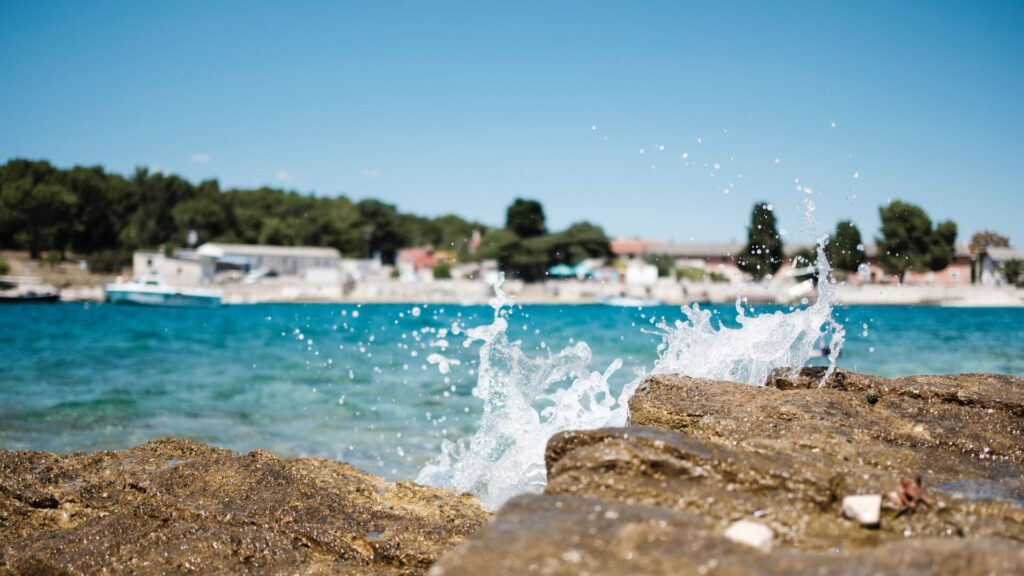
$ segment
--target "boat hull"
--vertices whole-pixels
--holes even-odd
[[[106,291],[108,303],[149,306],[184,307],[206,307],[219,306],[221,302],[221,297],[217,295],[207,295],[172,292],[151,292],[109,289]]]
[[[60,298],[58,294],[43,294],[41,295],[22,295],[14,296],[0,295],[0,304],[15,304],[38,303],[54,303],[59,302]]]

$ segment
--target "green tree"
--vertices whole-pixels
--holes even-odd
[[[1000,271],[1007,283],[1019,287],[1024,286],[1024,263],[1018,260],[1009,260],[1000,265]]]
[[[866,256],[860,232],[857,226],[847,219],[837,223],[835,232],[831,237],[825,248],[826,255],[833,268],[850,272],[856,272],[860,264],[866,262]]]
[[[547,232],[544,212],[541,204],[537,201],[517,198],[507,209],[506,228],[513,232],[522,239],[531,238],[541,236]]]
[[[740,269],[752,275],[754,279],[759,280],[774,273],[781,267],[784,257],[782,240],[778,232],[776,219],[771,205],[763,201],[754,205],[751,217],[751,223],[748,229],[748,241],[744,249],[737,257],[737,265]]]
[[[811,278],[817,280],[817,269],[815,267],[817,263],[817,253],[816,249],[809,247],[802,247],[794,255],[792,261],[792,266],[797,269],[803,269],[810,268],[810,270],[802,274],[796,276],[796,279],[802,281]]]
[[[669,256],[662,254],[648,254],[643,257],[643,259],[646,263],[655,265],[657,268],[659,277],[671,277],[675,271],[674,266],[674,259]]]
[[[509,265],[513,254],[522,248],[522,241],[515,233],[505,229],[495,229],[488,232],[482,238],[477,254],[480,259],[496,259],[501,270],[510,271]]]
[[[509,272],[512,276],[527,282],[532,282],[543,280],[546,276],[547,270],[551,264],[551,238],[547,236],[540,236],[521,240],[518,248],[509,252],[503,269]]]
[[[878,246],[880,263],[887,273],[897,275],[902,283],[907,271],[942,270],[952,261],[957,230],[956,224],[951,221],[946,221],[933,228],[931,219],[923,209],[915,205],[897,200],[879,208],[882,224],[880,237],[875,239]]]
[[[611,255],[610,241],[601,227],[585,222],[581,222],[572,225],[564,231],[546,235],[536,238],[544,240],[536,244],[548,254],[548,266],[560,263],[575,265],[585,259],[606,257]]]
[[[95,167],[76,167],[65,173],[64,178],[67,187],[78,199],[73,217],[74,223],[71,234],[71,248],[76,252],[86,254],[113,248],[118,245],[119,226],[125,216],[121,213],[120,205],[128,183],[120,176],[106,174],[100,166]]]
[[[219,187],[216,181],[209,181],[201,183],[194,197],[177,203],[173,208],[171,213],[176,225],[176,241],[184,243],[190,230],[195,230],[201,242],[221,237],[227,230],[229,225],[228,212],[224,205],[224,201],[219,191]]]
[[[405,239],[400,229],[399,217],[395,206],[375,200],[362,200],[357,205],[366,241],[366,250],[363,254],[368,257],[379,252],[386,263],[393,263],[398,249],[406,245]]]
[[[434,219],[433,223],[436,229],[438,237],[434,244],[439,249],[455,250],[459,255],[460,259],[468,257],[469,253],[469,244],[475,230],[486,231],[486,227],[478,223],[468,221],[456,215],[445,215]]]
[[[452,277],[451,273],[451,269],[449,265],[445,262],[440,262],[433,270],[433,278],[438,279],[449,279]]]
[[[34,182],[30,176],[4,184],[0,194],[0,227],[14,230],[14,239],[20,244],[27,247],[33,260],[38,258],[43,250],[56,249],[62,254],[69,244],[74,227],[73,214],[78,201],[77,197],[61,184],[46,181],[42,182]]]

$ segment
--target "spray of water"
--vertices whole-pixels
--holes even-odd
[[[764,385],[771,373],[778,368],[790,368],[795,374],[816,351],[817,342],[830,331],[831,335],[829,346],[829,366],[822,382],[833,372],[844,338],[844,329],[832,316],[835,285],[830,281],[831,268],[824,253],[825,238],[819,243],[816,270],[819,281],[818,299],[807,308],[754,316],[748,315],[739,300],[736,305],[738,328],[715,327],[711,312],[700,308],[696,304],[682,308],[686,321],[677,320],[672,327],[662,323],[663,341],[659,348],[659,359],[652,374],[679,374],[688,376],[745,383],[756,386]]]
[[[615,398],[608,380],[623,364],[618,358],[605,371],[590,371],[591,350],[583,341],[542,357],[526,356],[518,341],[510,341],[507,336],[509,303],[499,283],[495,288],[493,323],[468,330],[465,346],[480,341],[478,382],[472,393],[485,402],[480,424],[473,437],[458,443],[444,441],[439,458],[422,469],[416,481],[475,494],[486,508],[494,510],[517,493],[542,491],[546,478],[543,456],[547,440],[559,431],[625,425],[628,415],[628,400],[647,374],[641,374]],[[800,368],[816,353],[816,343],[831,330],[829,374],[834,368],[843,340],[843,329],[832,317],[833,287],[829,280],[831,270],[823,252],[824,240],[818,246],[817,274],[820,279],[817,302],[805,308],[750,317],[737,302],[738,328],[715,327],[711,313],[695,305],[682,307],[686,321],[659,325],[663,340],[652,374],[676,374],[763,386],[772,370],[784,367]]]
[[[514,494],[541,490],[547,480],[542,454],[547,440],[559,431],[575,428],[593,428],[625,421],[625,408],[611,394],[607,380],[622,364],[618,359],[603,372],[592,372],[587,369],[593,355],[586,343],[581,342],[546,356],[533,358],[524,353],[520,342],[507,339],[509,304],[500,282],[495,287],[496,296],[491,302],[494,312],[493,323],[467,330],[466,346],[480,341],[478,382],[472,393],[484,401],[483,413],[478,430],[469,440],[458,443],[444,441],[440,458],[420,471],[417,481],[475,494],[486,508],[495,509]]]

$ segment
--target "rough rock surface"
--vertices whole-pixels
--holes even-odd
[[[473,498],[405,482],[390,483],[346,464],[320,459],[279,459],[262,450],[241,454],[186,440],[167,439],[116,452],[81,453],[59,456],[50,453],[0,451],[0,574],[189,573],[278,573],[305,574],[338,573],[387,574],[423,573],[441,553],[478,529],[488,516]]]
[[[888,379],[838,372],[820,388],[821,371],[807,369],[792,379],[779,374],[763,389],[735,383],[662,376],[650,378],[631,399],[631,427],[569,432],[555,436],[547,445],[548,495],[510,501],[481,533],[443,557],[433,574],[513,573],[780,574],[1024,574],[1024,380],[1005,376],[973,375]],[[842,516],[841,504],[845,495],[894,493],[895,503],[886,498],[878,528],[866,528]],[[723,534],[729,525],[746,518],[767,525],[776,536],[772,553],[730,542]],[[900,478],[922,478],[930,505],[919,501],[911,510],[899,502]],[[485,549],[488,564],[479,559]]]
[[[880,574],[919,575],[942,574],[969,576],[1012,575],[1024,573],[1024,547],[1019,542],[998,538],[904,540],[850,553],[810,552],[784,548],[768,554],[729,540],[700,516],[668,509],[565,496],[533,495],[516,497],[502,508],[494,520],[469,541],[447,553],[429,572],[430,576],[519,575],[523,574],[572,575],[638,574],[649,575],[805,575],[876,576]]]

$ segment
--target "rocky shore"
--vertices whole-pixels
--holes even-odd
[[[659,375],[648,380],[632,398],[629,427],[567,432],[550,439],[545,453],[549,481],[544,494],[515,497],[488,521],[488,514],[470,497],[404,482],[390,483],[344,464],[316,459],[284,460],[259,451],[244,455],[183,440],[161,440],[123,451],[61,456],[36,452],[0,452],[0,574],[61,573],[429,573],[434,575],[519,574],[1024,574],[1024,379],[989,374],[882,379],[839,371],[820,387],[822,371],[808,368],[792,378],[780,373],[764,387]]]
[[[203,573],[300,574],[421,574],[445,551],[478,530],[489,516],[473,498],[406,482],[391,483],[342,463],[319,459],[281,459],[261,450],[242,454],[186,440],[169,439],[152,442],[124,451],[73,454],[63,457],[41,452],[0,452],[0,574],[88,574],[111,573],[158,574]]]

